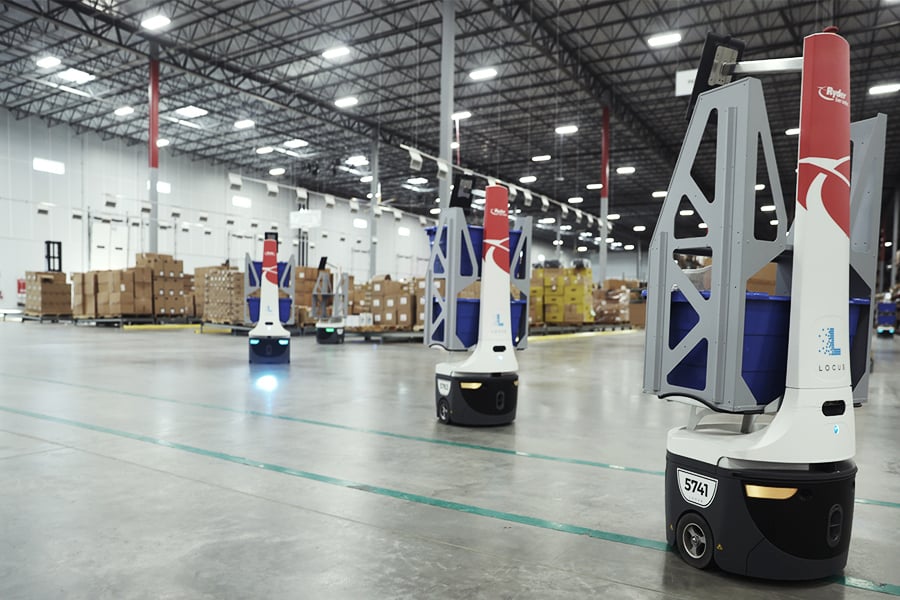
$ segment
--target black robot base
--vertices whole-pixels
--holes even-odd
[[[282,337],[259,337],[251,336],[249,339],[249,362],[252,364],[281,364],[290,362],[290,338]]]
[[[517,405],[518,377],[517,373],[501,374],[442,374],[438,372],[435,379],[435,386],[437,418],[443,423],[450,424],[477,426],[506,425],[515,420]]]
[[[755,577],[778,580],[810,580],[836,575],[847,563],[854,506],[856,466],[853,461],[808,465],[802,468],[756,469],[723,468],[668,452],[667,456],[666,493],[667,542],[675,547],[687,563],[699,568],[716,565],[724,571]]]

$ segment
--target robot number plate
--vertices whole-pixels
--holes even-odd
[[[717,480],[678,468],[677,471],[677,477],[678,485],[681,495],[686,502],[704,508],[708,507],[714,500],[718,484]]]

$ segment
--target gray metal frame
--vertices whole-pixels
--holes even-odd
[[[651,244],[644,381],[644,391],[662,396],[684,396],[698,400],[716,410],[728,412],[762,412],[742,376],[744,327],[747,280],[772,260],[778,265],[776,292],[788,295],[790,288],[790,236],[786,228],[787,216],[778,173],[761,83],[751,77],[701,94],[689,126]],[[868,289],[851,289],[851,295],[873,297],[882,169],[886,117],[882,115],[853,125],[851,137],[854,143],[851,197],[851,266]],[[754,236],[757,141],[762,144],[778,226],[774,241],[759,240]],[[715,198],[707,199],[690,173],[711,111],[717,110]],[[670,384],[666,378],[704,338],[708,344],[706,385],[701,391]],[[687,254],[713,254],[710,299],[705,299],[672,257],[675,252]],[[700,318],[696,326],[672,349],[668,342],[671,323],[671,292],[677,288]],[[708,227],[706,236],[676,239],[675,224],[682,197],[687,197]],[[863,403],[867,392],[868,372],[866,368],[854,388],[854,402]],[[864,360],[868,365],[868,344]]]
[[[477,263],[477,256],[482,248],[475,248],[470,237],[465,216],[461,208],[454,207],[444,210],[438,223],[432,248],[426,278],[425,336],[424,343],[428,346],[439,346],[451,351],[463,351],[468,349],[456,335],[457,304],[455,300],[460,292],[466,287],[481,279],[476,268],[471,275],[460,274],[461,259],[465,251],[474,267]],[[530,304],[530,278],[531,274],[530,253],[532,245],[532,217],[515,218],[511,225],[522,232],[516,247],[509,249],[513,258],[510,269],[510,282],[518,288],[524,296],[526,313]],[[527,348],[528,330],[529,325],[527,317],[516,348],[521,350]],[[435,293],[435,281],[444,280],[444,296]],[[446,237],[446,250],[442,252],[439,241]],[[435,317],[434,312],[435,302],[440,307],[440,314]],[[436,274],[434,267],[439,264],[444,272]],[[523,271],[521,278],[514,275],[519,270]]]
[[[295,321],[293,306],[295,296],[294,275],[296,263],[293,254],[288,261],[278,263],[281,264],[287,264],[279,281],[279,289],[288,293],[292,303],[292,309],[290,312],[289,319],[284,324],[289,325],[293,325]],[[253,322],[250,318],[249,305],[246,301],[254,291],[260,291],[260,286],[252,286],[250,280],[250,274],[253,269],[253,260],[249,253],[246,253],[244,264],[245,268],[243,273],[244,287],[244,322],[249,323]]]
[[[316,282],[314,286],[312,298],[312,317],[317,321],[340,320],[345,319],[348,313],[349,289],[349,276],[344,273],[338,275],[338,281],[334,283],[330,271],[323,270],[318,273]],[[327,310],[330,298],[332,306],[332,315],[328,317]]]

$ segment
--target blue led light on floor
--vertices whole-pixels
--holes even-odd
[[[268,392],[274,391],[278,387],[278,382],[276,378],[272,375],[263,375],[256,380],[255,385],[258,389]]]

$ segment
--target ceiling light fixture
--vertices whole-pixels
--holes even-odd
[[[130,115],[134,113],[133,107],[129,106],[123,106],[118,108],[113,112],[117,116],[122,117]]]
[[[368,159],[363,155],[353,155],[346,159],[345,163],[350,166],[355,167],[367,166],[369,163]]]
[[[470,111],[463,110],[463,111],[454,112],[451,116],[452,121],[458,121],[467,119],[471,118],[472,115]]]
[[[164,138],[161,138],[156,141],[157,148],[161,148],[170,145],[170,141],[169,140]]]
[[[586,185],[586,189],[591,190],[599,190],[603,188],[603,184],[601,183],[592,183]]]
[[[616,169],[616,173],[622,175],[629,175],[635,173],[635,167],[631,166],[623,166]]]
[[[440,207],[434,207],[429,210],[429,213],[433,215],[437,215],[440,214],[441,210]]]
[[[327,50],[322,53],[322,57],[330,60],[345,56],[346,56],[350,53],[350,49],[345,46],[337,46]]]
[[[703,229],[708,229],[708,225],[704,222],[705,223],[700,223],[698,226],[698,228]]]
[[[362,183],[368,183],[372,182],[373,178],[373,175],[365,175],[361,177],[359,181]]]
[[[580,196],[575,196],[577,197],[572,197],[568,198],[567,202],[570,204],[578,204],[583,203],[584,199],[584,198]]]
[[[306,141],[298,138],[287,140],[287,141],[283,142],[283,146],[290,149],[294,149],[307,146],[310,144]]]
[[[764,205],[760,207],[761,212],[772,212],[776,210],[776,209],[775,205]]]
[[[197,107],[193,105],[188,105],[175,110],[175,113],[184,118],[189,119],[200,117],[207,115],[208,111],[204,109]]]
[[[559,126],[555,128],[555,133],[559,135],[566,135],[573,134],[578,132],[578,127],[575,125],[562,125],[564,126]]]
[[[255,126],[255,122],[250,119],[243,119],[234,122],[234,128],[240,130],[252,128]]]
[[[266,146],[264,147],[260,147],[255,150],[256,154],[261,155],[263,155],[271,153],[274,151],[274,148],[270,146]]]
[[[757,183],[759,184],[755,184],[754,188],[756,191],[760,191],[765,190],[766,187],[765,184],[761,184]]]
[[[785,131],[785,135],[791,136],[795,135],[799,135],[801,129],[797,128],[790,128],[786,130]]]
[[[346,97],[339,98],[334,101],[334,105],[339,108],[346,108],[354,106],[358,104],[358,98],[350,96]]]
[[[587,252],[588,249],[587,246],[578,246],[577,249],[578,252]]]
[[[280,176],[285,174],[286,170],[285,168],[281,167],[276,167],[269,170],[269,175],[274,176]]]
[[[551,155],[538,155],[531,158],[532,162],[545,162],[551,160]]]
[[[607,215],[607,220],[612,221],[620,219],[620,214],[614,213],[612,213]]]
[[[664,190],[660,191],[656,191],[652,192],[651,196],[654,198],[665,198],[667,194],[667,190]]]
[[[525,184],[532,183],[536,182],[537,178],[538,177],[531,175],[527,175],[529,176],[524,176],[519,178],[519,182]]]
[[[459,142],[453,141],[455,142],[451,142],[451,149],[453,149],[454,150],[459,148]]]
[[[407,179],[407,183],[408,183],[412,185],[423,185],[428,183],[428,179],[423,177],[415,177]]]
[[[630,251],[634,250],[635,246],[632,244],[626,244],[623,249],[626,251]]]
[[[59,58],[52,56],[48,55],[40,58],[36,60],[36,65],[40,68],[45,69],[49,69],[57,67],[61,64],[61,60]]]
[[[679,215],[682,216],[691,216],[695,214],[694,210],[690,209],[679,210]]]
[[[545,217],[538,220],[539,225],[540,224],[552,224],[556,222],[556,219],[553,217]]]
[[[632,228],[634,232],[642,232],[646,231],[646,226],[642,225],[636,225]]]
[[[473,80],[477,81],[491,79],[497,76],[497,72],[495,68],[489,67],[474,70],[469,73],[469,77]]]
[[[888,84],[883,84],[870,87],[868,91],[869,95],[879,95],[893,93],[900,91],[900,83],[890,83]]]
[[[770,220],[769,224],[773,226],[774,226],[778,225],[779,221],[776,219],[772,219],[774,220]]]
[[[81,70],[73,68],[69,68],[64,71],[57,73],[57,76],[64,80],[77,84],[82,84],[87,83],[95,79],[95,76]]]
[[[170,24],[171,20],[167,16],[160,14],[146,18],[141,21],[141,27],[150,31],[158,30]]]
[[[682,40],[682,35],[677,32],[664,32],[666,33],[657,34],[646,39],[648,45],[652,48],[658,48],[670,46],[677,44]]]

